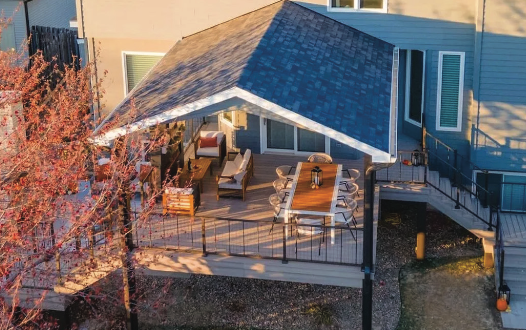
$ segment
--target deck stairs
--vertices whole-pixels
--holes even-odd
[[[383,170],[377,172],[377,177],[380,187],[380,199],[392,200],[422,202],[426,202],[431,206],[449,217],[478,237],[493,241],[494,237],[494,231],[488,231],[488,225],[478,218],[490,220],[490,215],[489,208],[484,208],[478,199],[474,198],[470,193],[462,189],[459,192],[459,197],[460,205],[458,208],[456,201],[458,188],[453,186],[448,178],[441,177],[437,171],[431,171],[422,166],[416,167],[403,165],[396,163],[391,171]],[[427,176],[424,175],[424,171],[427,171]],[[396,170],[398,166],[402,170]]]

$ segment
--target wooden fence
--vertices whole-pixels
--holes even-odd
[[[32,26],[31,31],[31,41],[29,49],[30,56],[34,54],[39,50],[41,50],[45,59],[50,62],[56,56],[56,63],[61,67],[73,64],[78,68],[80,67],[78,60],[80,57],[79,47],[77,43],[77,31],[61,28],[55,28],[39,26]],[[74,62],[75,57],[78,59]]]

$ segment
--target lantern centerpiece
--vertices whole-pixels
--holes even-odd
[[[323,173],[322,169],[318,166],[315,166],[311,171],[311,186],[321,186],[323,183]]]

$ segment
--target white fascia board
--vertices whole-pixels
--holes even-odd
[[[110,141],[122,136],[169,120],[173,120],[179,117],[199,110],[211,105],[225,101],[234,97],[238,97],[287,119],[308,128],[313,131],[323,134],[335,140],[352,147],[372,156],[373,162],[380,163],[388,163],[392,162],[391,155],[387,152],[382,151],[369,145],[323,125],[289,110],[238,87],[234,87],[206,98],[162,113],[126,126],[114,129],[106,133],[95,138],[95,143],[101,145],[109,145]]]

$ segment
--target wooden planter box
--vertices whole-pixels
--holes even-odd
[[[163,214],[188,214],[194,216],[196,211],[200,204],[200,195],[199,188],[196,184],[192,188],[193,190],[191,194],[179,193],[169,193],[165,191],[163,194]]]

